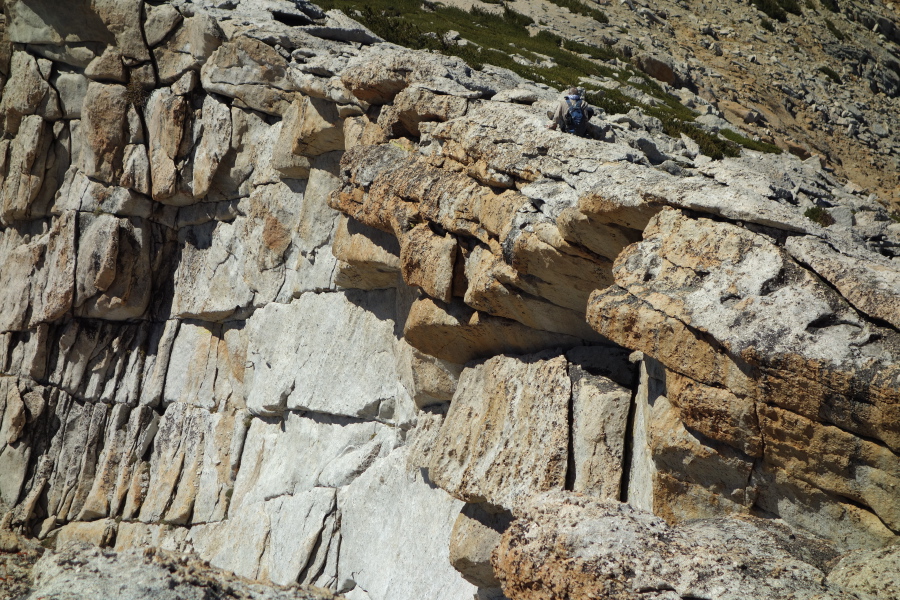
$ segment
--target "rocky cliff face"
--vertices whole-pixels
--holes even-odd
[[[756,154],[712,161],[689,138],[667,138],[651,116],[602,115],[593,121],[595,139],[581,139],[544,128],[557,93],[505,70],[390,45],[342,13],[284,0],[59,3],[40,0],[8,0],[3,44],[0,159],[0,497],[6,508],[3,525],[62,547],[73,540],[126,550],[146,546],[191,553],[240,576],[278,584],[311,583],[355,599],[612,597],[617,598],[894,597],[866,580],[893,572],[900,556],[900,345],[898,231],[876,200],[850,192],[814,159]],[[857,216],[824,228],[802,214],[818,197]]]

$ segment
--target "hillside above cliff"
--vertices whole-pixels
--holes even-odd
[[[428,48],[463,57],[472,64],[488,63],[513,69],[521,75],[562,89],[579,84],[598,94],[596,103],[615,112],[624,106],[657,107],[656,113],[671,129],[690,129],[674,122],[698,123],[704,131],[729,130],[802,156],[818,155],[855,193],[876,194],[895,214],[899,211],[900,99],[900,16],[894,3],[805,0],[694,2],[663,0],[655,3],[583,0],[518,0],[506,2],[455,0],[440,3],[333,0],[322,5],[347,11],[387,39],[408,46]],[[493,22],[506,8],[524,16],[514,27]],[[688,112],[672,105],[672,95]]]

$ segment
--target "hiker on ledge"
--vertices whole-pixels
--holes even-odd
[[[582,137],[586,137],[588,122],[596,112],[583,100],[582,95],[576,87],[571,87],[566,95],[561,99],[556,111],[552,116],[552,121],[547,125],[548,129],[556,129]]]

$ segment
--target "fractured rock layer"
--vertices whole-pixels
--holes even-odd
[[[496,597],[559,597],[562,592],[697,596],[744,580],[735,568],[685,566],[684,557],[725,534],[728,553],[766,529],[743,515],[777,518],[827,539],[833,551],[879,551],[900,533],[896,486],[900,484],[898,262],[873,251],[872,236],[891,241],[891,229],[839,224],[824,229],[799,213],[795,201],[827,193],[837,204],[887,219],[885,209],[842,192],[833,176],[810,162],[752,154],[716,162],[638,122],[599,115],[604,140],[576,138],[544,128],[556,93],[496,67],[473,70],[458,59],[393,47],[339,11],[324,12],[308,2],[173,2],[136,9],[99,2],[55,13],[39,0],[8,1],[10,57],[0,110],[0,482],[5,525],[59,545],[76,540],[124,550],[144,545],[193,554],[243,577],[281,584],[312,583],[358,599]],[[533,504],[535,498],[559,511],[679,538],[675,549],[640,536],[605,578],[572,577],[564,555],[548,556],[524,535],[551,511]],[[844,569],[828,575],[825,565],[764,540],[740,555],[769,579],[758,594],[869,592]],[[637,582],[623,561],[639,550],[658,557]],[[609,554],[593,524],[578,539],[588,556]],[[667,529],[668,522],[717,517],[691,529]],[[795,582],[776,574],[780,564],[800,574]],[[662,152],[680,169],[655,169]],[[580,492],[578,501],[538,494]]]

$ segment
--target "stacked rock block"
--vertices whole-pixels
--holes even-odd
[[[900,533],[898,434],[898,264],[869,251],[852,229],[822,228],[800,215],[791,201],[803,194],[826,193],[863,211],[885,212],[843,192],[816,164],[753,154],[717,162],[632,120],[604,123],[604,141],[583,140],[543,128],[556,93],[492,66],[476,72],[459,60],[388,45],[342,13],[290,1],[72,3],[19,0],[7,2],[0,110],[0,253],[0,498],[7,508],[4,524],[44,539],[189,551],[239,575],[279,583],[316,583],[360,599],[528,596],[535,589],[569,593],[528,579],[578,581],[527,566],[550,560],[527,549],[523,526],[543,527],[554,502],[603,522],[620,518],[653,533],[669,525],[617,503],[622,501],[676,524],[700,517],[776,517],[825,539],[832,553],[880,549]],[[709,524],[710,540],[734,526],[751,539],[776,539],[765,526],[738,526]],[[824,585],[825,564],[800,556],[811,587]],[[655,169],[644,151],[665,156],[677,169]]]

